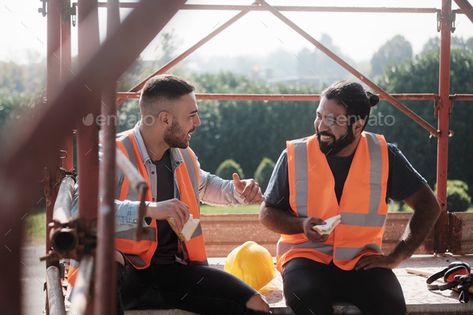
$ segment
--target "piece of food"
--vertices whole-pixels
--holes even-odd
[[[341,221],[341,215],[337,215],[323,220],[327,223],[323,225],[315,225],[311,228],[316,231],[320,234],[322,235],[326,235],[330,234]]]
[[[194,219],[191,214],[188,220],[185,224],[181,231],[179,231],[176,224],[175,225],[175,220],[172,218],[168,218],[167,220],[173,230],[181,240],[185,241],[189,241],[192,237],[193,234],[199,225],[200,221],[199,219]]]

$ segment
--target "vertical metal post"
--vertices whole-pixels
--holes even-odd
[[[95,110],[86,114],[83,118],[78,127],[78,152],[79,188],[79,206],[80,216],[86,220],[91,221],[96,219],[98,200],[98,127],[96,123],[96,118],[99,111]],[[99,45],[99,34],[97,4],[97,0],[80,0],[78,3],[78,57],[80,66],[82,67]],[[87,82],[83,82],[84,98],[82,101],[97,104],[88,108],[99,108],[100,96],[100,91],[93,91],[87,84]]]
[[[435,229],[435,249],[437,253],[445,253],[448,245],[448,220],[446,196],[447,192],[448,149],[449,129],[449,119],[451,108],[451,101],[449,97],[450,87],[450,57],[451,35],[451,0],[442,0],[442,6],[440,26],[440,54],[439,77],[439,102],[437,106],[437,112],[438,128],[440,132],[438,137],[437,156],[437,196],[442,210],[442,214],[437,222]]]
[[[60,0],[50,0],[47,4],[47,77],[46,96],[47,102],[51,101],[58,90],[60,81],[60,50],[61,36],[60,32],[61,22],[61,9]],[[55,186],[56,176],[58,170],[56,160],[45,167],[44,180],[44,188],[46,212],[46,234],[45,251],[48,252],[51,246],[49,236],[50,231],[49,222],[52,222],[54,204],[57,195],[57,191]],[[46,314],[49,314],[48,291],[46,291],[46,302],[45,304]],[[48,262],[46,265],[46,269],[51,265],[57,265],[58,262]]]
[[[95,122],[100,108],[100,91],[93,90],[89,87],[88,82],[83,82],[82,88],[84,92],[83,102],[95,105],[88,107],[94,109],[85,115],[77,127],[78,131],[78,152],[79,198],[79,215],[86,223],[87,228],[91,229],[95,229],[98,203],[98,173],[99,169],[98,152],[98,126]],[[98,6],[96,0],[79,0],[78,5],[78,58],[80,67],[83,67],[99,46]],[[94,296],[87,300],[86,314],[93,314]]]
[[[100,202],[98,221],[95,282],[95,301],[94,310],[95,314],[116,314],[116,264],[114,258],[115,210],[114,206],[115,190],[116,156],[116,148],[115,139],[117,118],[116,111],[116,82],[112,81],[108,88],[104,90],[101,110],[105,123],[102,129],[102,135],[101,139],[103,152],[102,158],[100,164],[99,176]],[[119,0],[108,0],[107,13],[107,36],[110,37],[120,24],[119,9]]]
[[[71,39],[70,41],[71,33],[71,5],[70,0],[61,0],[62,7],[61,32],[61,63],[60,72],[61,81],[64,82],[71,77]],[[73,157],[74,153],[73,142],[73,138],[72,127],[71,131],[65,141],[63,149],[65,152],[62,166],[65,170],[69,172],[73,170]]]
[[[60,4],[59,0],[48,0],[47,29],[47,78],[46,97],[48,102],[51,101],[58,89],[60,80]],[[52,221],[53,209],[55,200],[54,185],[57,169],[52,165],[48,165],[46,177],[47,182],[45,183],[46,201],[46,224]],[[49,238],[46,236],[46,251],[48,251],[50,246]],[[49,235],[49,227],[47,227],[47,235]]]

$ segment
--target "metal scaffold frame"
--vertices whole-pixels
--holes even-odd
[[[74,314],[113,314],[115,305],[114,238],[114,182],[116,166],[120,168],[129,178],[142,200],[138,222],[142,222],[144,211],[144,198],[148,188],[138,172],[116,148],[115,141],[116,126],[112,123],[104,126],[101,141],[103,149],[103,161],[99,164],[98,156],[99,134],[98,126],[80,124],[84,116],[101,114],[115,121],[117,107],[126,100],[137,97],[147,78],[126,92],[116,92],[116,81],[179,10],[225,10],[238,11],[234,16],[151,75],[165,73],[200,47],[251,11],[266,11],[284,23],[387,101],[427,131],[429,135],[437,138],[437,197],[444,211],[436,226],[434,252],[446,253],[448,241],[448,218],[446,210],[446,192],[448,153],[449,121],[453,101],[473,101],[473,94],[450,94],[450,48],[453,14],[465,14],[473,23],[473,8],[467,0],[454,0],[460,9],[452,10],[452,0],[441,0],[441,8],[332,7],[272,6],[263,0],[258,0],[251,5],[223,5],[185,4],[185,0],[144,0],[134,3],[121,3],[117,0],[102,2],[95,0],[78,0],[78,71],[71,72],[71,15],[75,6],[71,6],[71,0],[47,0],[47,103],[36,108],[35,118],[12,130],[4,151],[0,153],[0,187],[4,196],[0,199],[1,231],[10,231],[8,248],[13,249],[0,262],[1,270],[8,270],[0,283],[0,304],[4,313],[11,314],[21,313],[20,250],[22,242],[22,226],[17,222],[34,203],[35,178],[43,177],[46,197],[47,241],[47,312],[54,314],[65,314],[58,261],[62,258],[76,258],[82,262],[76,288],[80,292],[73,303]],[[438,94],[396,94],[388,93],[285,16],[282,12],[359,12],[400,14],[407,13],[438,14],[440,30],[440,61]],[[216,94],[200,93],[196,98],[211,100],[268,100],[299,101],[318,100],[321,95],[279,94]],[[418,100],[434,102],[438,127],[432,126],[402,103],[405,100]],[[72,193],[75,180],[73,167],[74,143],[77,150],[78,175],[81,181],[79,197],[79,218],[73,219],[70,214]],[[101,7],[107,8],[107,37],[101,45],[99,41],[98,11]],[[131,13],[120,23],[119,8],[132,8]],[[124,38],[133,38],[123,50]],[[89,295],[89,290],[94,290],[94,295]]]

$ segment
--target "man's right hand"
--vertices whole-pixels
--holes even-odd
[[[315,225],[321,225],[325,224],[325,221],[321,219],[313,217],[306,217],[308,218],[303,218],[302,225],[302,226],[304,233],[308,239],[314,242],[325,242],[327,239],[329,235],[322,235],[313,229],[314,224]]]
[[[147,216],[159,220],[165,220],[169,218],[173,218],[179,230],[182,230],[184,224],[188,221],[189,217],[189,209],[187,205],[178,199],[175,198],[173,199],[157,202],[149,202],[147,210]]]

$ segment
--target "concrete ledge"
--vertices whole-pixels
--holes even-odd
[[[407,273],[406,268],[414,268],[429,272],[435,272],[440,270],[453,261],[459,260],[473,264],[473,255],[457,256],[449,255],[443,256],[421,255],[417,255],[406,261],[398,268],[394,271],[401,284],[406,301],[408,315],[460,315],[473,314],[473,301],[469,303],[463,304],[458,301],[458,294],[449,290],[445,291],[432,292],[426,289],[425,278]],[[278,315],[293,315],[293,312],[286,306],[282,291],[282,280],[279,274],[272,282],[262,289],[262,293],[266,298],[270,304],[273,314]],[[179,310],[135,310],[126,312],[127,315],[195,315],[195,314]],[[334,315],[362,315],[360,311],[355,306],[342,303],[334,305]],[[223,268],[224,258],[210,258],[208,263],[217,268]]]

